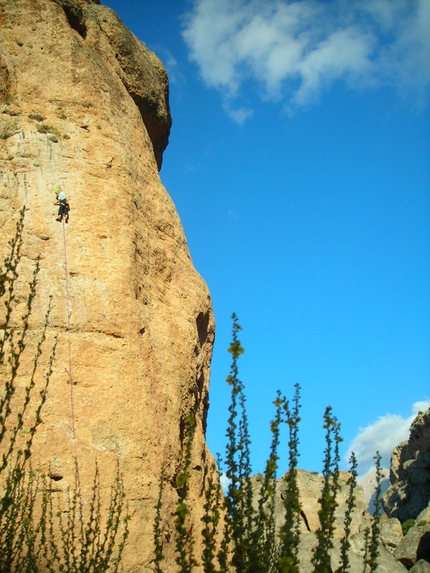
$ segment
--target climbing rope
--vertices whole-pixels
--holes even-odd
[[[68,274],[67,256],[66,237],[66,231],[65,222],[63,218],[62,222],[63,232],[64,256],[65,284],[66,296],[67,323],[68,343],[68,368],[65,369],[69,378],[70,397],[71,417],[71,427],[73,443],[77,484],[79,485],[79,481],[78,462],[75,428],[74,403],[73,394],[72,364],[71,355],[71,336],[70,319],[71,313],[69,299]]]

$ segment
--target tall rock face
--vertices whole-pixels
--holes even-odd
[[[173,486],[182,459],[185,419],[191,410],[196,416],[190,497],[199,505],[204,477],[213,462],[205,443],[204,432],[208,401],[209,370],[214,334],[214,322],[208,288],[193,266],[177,212],[158,175],[171,124],[166,73],[159,59],[128,31],[111,9],[89,0],[0,0],[0,254],[7,253],[7,241],[13,236],[21,207],[26,207],[21,268],[22,292],[17,292],[17,305],[24,304],[25,284],[39,255],[40,271],[28,338],[30,347],[41,331],[49,299],[52,305],[46,348],[58,337],[56,356],[42,423],[37,432],[32,457],[34,466],[41,465],[53,478],[59,495],[74,483],[74,443],[71,428],[74,421],[79,472],[84,495],[91,489],[97,457],[103,487],[112,482],[117,459],[122,473],[132,516],[124,570],[130,573],[147,570],[152,550],[152,530],[161,469],[166,475],[164,512],[172,514],[176,498]],[[70,223],[64,227],[56,219],[54,190],[60,185],[71,205]],[[31,360],[22,364],[20,385],[24,387],[31,370]],[[73,381],[73,422],[68,372],[70,368]],[[67,327],[70,318],[70,364]]]
[[[416,417],[411,426],[409,439],[395,447],[391,455],[390,486],[382,498],[384,509],[390,517],[396,517],[403,522],[409,519],[416,519],[419,513],[428,506],[430,499],[430,409]]]
[[[312,563],[313,552],[318,542],[316,531],[320,528],[319,512],[321,508],[319,501],[324,485],[324,477],[320,474],[298,469],[297,474],[297,483],[301,505],[300,520],[300,540],[299,549],[300,573],[314,573],[314,567]],[[350,532],[350,538],[351,546],[349,551],[350,569],[351,573],[361,573],[363,569],[363,558],[365,550],[366,529],[371,525],[371,518],[367,511],[367,505],[362,487],[358,486],[355,492],[355,508],[351,515]],[[378,573],[406,573],[406,569],[393,555],[394,551],[401,542],[403,537],[400,522],[396,519],[389,520],[385,518],[381,522],[381,533],[379,547]],[[341,541],[345,533],[345,515],[348,505],[350,473],[345,471],[339,471],[339,490],[336,498],[337,504],[334,515],[334,523],[333,546],[331,552],[331,570],[336,571],[341,563]],[[282,527],[285,519],[285,500],[287,496],[286,482],[282,478],[277,485],[277,494],[275,500],[275,519],[277,527]],[[262,474],[252,477],[254,490],[259,492],[263,478]]]

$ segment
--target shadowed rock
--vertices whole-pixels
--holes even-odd
[[[391,460],[390,479],[391,485],[383,495],[382,500],[384,509],[389,516],[399,518],[401,522],[411,519],[415,519],[422,510],[427,507],[430,497],[430,409],[426,412],[422,413],[417,416],[411,426],[409,440],[402,443],[393,450]]]

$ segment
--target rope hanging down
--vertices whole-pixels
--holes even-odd
[[[71,359],[71,338],[70,319],[71,313],[69,301],[68,274],[66,239],[66,231],[65,222],[63,218],[62,222],[63,232],[64,254],[65,283],[66,295],[67,324],[68,342],[68,367],[66,369],[69,379],[71,414],[71,427],[74,451],[76,475],[79,481],[78,467],[77,448],[76,444],[75,423],[74,411],[73,388],[72,370]]]

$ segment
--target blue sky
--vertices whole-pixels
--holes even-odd
[[[429,406],[430,391],[430,4],[425,0],[352,0],[347,3],[335,0],[159,0],[153,3],[136,0],[107,0],[126,25],[160,57],[168,70],[173,128],[160,175],[179,212],[195,266],[207,282],[212,296],[217,327],[210,391],[210,407],[207,438],[212,452],[224,453],[229,389],[225,382],[231,360],[225,349],[229,346],[232,311],[237,314],[244,330],[241,339],[246,351],[240,361],[240,374],[246,386],[254,471],[263,471],[270,442],[269,428],[277,388],[292,398],[295,382],[302,386],[301,467],[313,471],[321,471],[324,443],[321,415],[330,404],[342,425],[344,456],[352,446],[359,456],[361,473],[366,471],[377,448],[388,466],[391,448],[406,437],[415,412]],[[287,467],[286,434],[280,471]]]

